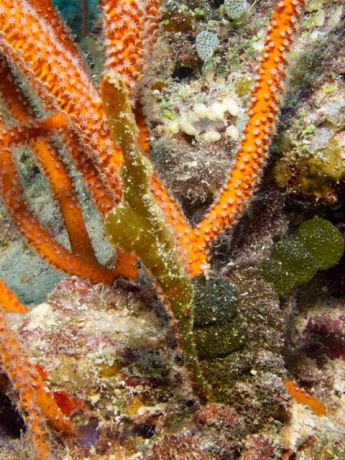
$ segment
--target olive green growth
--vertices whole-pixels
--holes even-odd
[[[106,218],[105,227],[112,243],[127,252],[134,252],[141,260],[157,281],[166,296],[178,324],[180,335],[180,344],[185,356],[186,363],[193,375],[196,389],[205,396],[207,392],[207,386],[202,376],[196,351],[193,333],[193,286],[176,252],[173,236],[150,192],[151,167],[149,162],[141,152],[137,142],[137,129],[125,85],[121,77],[117,75],[105,75],[102,84],[102,99],[114,143],[123,147],[124,161],[121,170],[121,175],[123,190],[123,197],[121,202]]]
[[[315,275],[318,270],[325,270],[330,268],[338,263],[344,251],[344,240],[342,235],[337,228],[328,221],[320,218],[314,218],[303,223],[293,237],[281,241],[276,244],[273,249],[271,258],[263,262],[260,267],[260,271],[265,279],[273,283],[280,294],[287,294],[297,285],[303,284],[310,280]]]
[[[239,299],[239,297],[236,286],[226,277],[214,274],[210,274],[208,277],[201,275],[193,279],[195,291],[194,304],[194,328],[204,328],[223,325],[229,322],[236,314],[236,309]]]
[[[212,274],[207,279],[203,274],[192,280],[195,288],[194,309],[194,334],[199,358],[201,359],[225,355],[238,348],[243,344],[243,335],[238,334],[238,324],[233,321],[237,313],[237,306],[239,302],[239,297],[236,286],[226,277],[219,275]]]

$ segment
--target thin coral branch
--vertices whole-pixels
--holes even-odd
[[[66,418],[56,403],[54,399],[47,391],[40,375],[34,365],[30,360],[24,348],[16,334],[9,329],[4,311],[5,310],[9,311],[12,300],[8,304],[8,299],[0,298],[0,357],[1,365],[9,378],[18,397],[18,408],[26,424],[28,432],[28,436],[35,450],[35,459],[42,460],[50,458],[49,435],[46,423],[46,419],[56,430],[67,433],[72,434],[74,430],[72,423]],[[21,309],[26,309],[23,305]],[[5,289],[9,291],[7,287]]]
[[[3,148],[8,148],[16,145],[27,144],[37,138],[48,135],[62,127],[67,126],[67,118],[62,114],[55,114],[48,118],[36,120],[26,119],[27,125],[13,126],[7,130],[3,125],[0,132],[1,135],[1,144]]]
[[[67,147],[72,160],[76,167],[76,168],[81,174],[88,190],[91,195],[96,206],[101,215],[104,216],[117,204],[109,187],[104,182],[98,170],[89,156],[85,155],[85,147],[81,144],[80,140],[76,134],[72,129],[68,129],[60,131],[60,136],[63,142]]]
[[[33,150],[37,159],[49,181],[53,195],[57,200],[59,204],[71,246],[72,252],[86,261],[94,264],[98,264],[87,230],[84,223],[82,211],[77,200],[73,184],[67,170],[56,149],[44,138],[38,138],[33,145]]]
[[[247,112],[248,120],[243,132],[243,136],[237,151],[233,167],[230,172],[229,177],[219,197],[209,210],[204,218],[195,228],[192,235],[190,231],[186,231],[181,240],[181,245],[190,256],[188,262],[188,268],[191,274],[196,275],[207,268],[208,248],[213,239],[222,233],[225,228],[235,222],[242,213],[259,182],[268,155],[269,147],[271,141],[284,87],[287,64],[288,66],[287,54],[291,47],[301,10],[305,0],[283,0],[278,2],[270,23],[262,55],[262,59],[258,69],[256,83],[252,91],[252,98]]]
[[[145,64],[155,42],[158,25],[159,1],[127,0],[101,0],[103,15],[104,28],[106,36],[106,49],[107,57],[105,67],[106,71],[115,72],[121,74],[131,95],[135,94],[136,85],[142,76]]]
[[[75,57],[57,37],[53,26],[42,19],[37,11],[26,0],[22,0],[14,3],[10,0],[3,0],[0,7],[0,50],[6,57],[22,74],[30,86],[32,91],[38,95],[46,110],[63,111],[70,116],[70,122],[78,132],[93,160],[109,185],[117,201],[120,196],[120,189],[117,176],[122,160],[122,153],[120,149],[112,144],[100,98],[89,77]]]
[[[9,288],[7,286],[1,278],[0,279],[0,304],[3,309],[4,310],[8,312],[23,313],[27,311],[26,307],[19,302],[19,301]]]
[[[32,121],[33,112],[21,91],[17,89],[9,67],[4,62],[0,72],[0,76],[7,78],[5,82],[0,87],[0,92],[9,111],[14,119],[18,116],[20,122],[28,124],[31,120],[32,128],[24,127],[12,128],[7,132],[2,134],[1,144],[4,149],[16,140],[16,144],[19,144],[28,137],[27,141],[31,141],[33,151],[46,176],[49,180],[52,192],[54,196],[58,201],[70,242],[72,250],[75,255],[80,256],[86,261],[94,264],[98,263],[91,243],[84,223],[82,211],[77,200],[72,180],[69,176],[67,169],[54,146],[50,144],[47,140],[41,137],[37,139],[33,140],[34,135],[45,131],[49,132],[53,126],[55,128],[65,125],[65,117],[58,116],[52,117],[48,120],[37,120],[36,123]]]
[[[97,263],[87,263],[64,248],[54,241],[48,232],[44,230],[33,215],[29,210],[25,202],[24,193],[11,152],[7,150],[0,150],[0,189],[3,201],[20,231],[28,243],[47,261],[59,269],[71,274],[76,274],[84,278],[87,278],[96,282],[111,283],[114,278],[114,273],[101,265]]]

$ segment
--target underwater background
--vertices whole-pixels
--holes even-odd
[[[345,8],[343,0],[306,0],[294,41],[286,39],[284,55],[289,64],[284,93],[274,131],[267,129],[267,136],[272,136],[269,155],[258,174],[256,189],[231,225],[213,240],[206,273],[187,277],[194,290],[193,311],[193,335],[201,371],[211,393],[206,401],[197,391],[180,347],[181,335],[160,292],[141,262],[138,281],[121,278],[111,285],[95,284],[81,277],[68,276],[42,260],[23,240],[0,199],[0,276],[29,309],[25,315],[9,314],[9,323],[27,349],[31,360],[42,369],[47,387],[62,411],[76,426],[72,439],[51,429],[48,439],[56,459],[239,460],[345,459],[345,259],[344,255],[345,99]],[[197,225],[215,200],[236,164],[236,150],[244,137],[252,89],[259,81],[256,67],[265,46],[265,33],[277,2],[270,0],[165,0],[160,11],[158,39],[139,85],[138,98],[148,130],[149,159],[191,224]],[[68,25],[93,85],[98,89],[107,60],[101,8],[97,1],[52,0],[64,22]],[[54,239],[69,248],[69,236],[45,174],[26,144],[13,149],[28,204]],[[113,246],[116,223],[108,219],[105,226],[81,175],[73,165],[63,140],[57,146],[76,188],[88,233],[100,264],[111,267],[116,253]],[[22,412],[16,409],[17,396],[4,372],[0,406],[0,459],[31,459],[34,450],[26,438]],[[139,244],[155,260],[149,237]],[[42,104],[35,94],[29,97],[38,114]],[[125,237],[134,231],[130,219],[124,227]],[[0,103],[6,116],[4,96]]]

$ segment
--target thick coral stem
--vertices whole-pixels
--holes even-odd
[[[85,154],[85,148],[78,136],[73,130],[68,129],[60,131],[60,135],[64,143],[67,147],[70,155],[75,166],[82,176],[86,186],[93,199],[96,206],[101,215],[104,216],[116,205],[116,201],[109,187],[104,183],[103,179],[98,170],[89,156]]]
[[[54,32],[56,38],[64,48],[78,60],[79,64],[86,70],[88,65],[83,61],[82,57],[79,52],[70,35],[70,31],[62,20],[53,4],[51,0],[28,0],[28,2],[37,12],[52,28]]]

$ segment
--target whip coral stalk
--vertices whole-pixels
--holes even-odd
[[[5,284],[0,280],[0,357],[1,365],[10,380],[14,390],[18,398],[18,408],[26,424],[28,431],[28,436],[34,447],[36,460],[44,460],[50,458],[49,450],[49,437],[46,425],[46,419],[52,427],[59,431],[72,434],[74,429],[72,424],[64,415],[56,403],[54,399],[47,391],[40,375],[36,368],[31,362],[23,346],[15,333],[10,330],[6,320],[5,311],[23,312],[27,310],[15,297]]]
[[[153,0],[100,0],[103,7],[103,15],[104,27],[106,34],[106,45],[107,57],[105,67],[107,71],[118,73],[122,76],[131,95],[134,91],[136,83],[142,77],[145,64],[150,54],[155,41],[156,34],[158,27],[158,21],[159,1]]]
[[[176,242],[179,247],[188,272],[194,276],[208,270],[208,251],[213,240],[223,232],[226,227],[234,223],[240,217],[253,194],[260,180],[267,158],[283,93],[288,63],[287,54],[291,48],[304,0],[283,0],[278,2],[269,25],[261,60],[257,70],[256,82],[252,90],[251,99],[247,112],[247,122],[243,131],[241,140],[236,153],[234,163],[226,183],[217,198],[204,217],[195,227],[190,226],[179,205],[174,200],[156,175],[152,174],[151,185],[152,193],[174,231]],[[117,55],[109,43],[108,55]],[[117,64],[115,68],[121,73],[121,67]]]
[[[21,73],[26,79],[34,93],[38,95],[47,110],[64,111],[70,116],[70,120],[78,135],[85,145],[85,149],[97,166],[115,195],[115,199],[119,198],[120,192],[117,175],[122,159],[121,150],[113,146],[110,140],[104,113],[99,96],[83,67],[58,35],[60,29],[55,30],[54,23],[47,22],[40,16],[38,4],[36,9],[26,0],[15,2],[11,0],[2,0],[0,7],[0,50],[7,58]]]
[[[286,69],[288,64],[287,55],[291,47],[304,0],[283,0],[278,2],[269,26],[261,61],[257,70],[256,82],[252,91],[251,101],[247,113],[248,117],[229,177],[217,200],[211,207],[200,223],[194,229],[186,228],[177,238],[187,255],[188,268],[191,274],[196,275],[203,271],[207,266],[208,248],[213,239],[218,235],[222,233],[225,228],[236,221],[244,209],[257,186],[268,155],[269,146],[272,138],[284,88]]]

